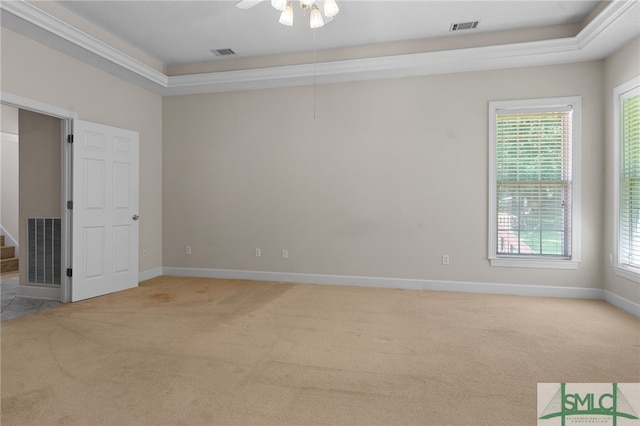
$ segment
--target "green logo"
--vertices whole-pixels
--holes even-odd
[[[632,405],[619,388],[617,383],[606,384],[607,390],[603,389],[603,384],[569,384],[571,389],[567,389],[567,383],[560,383],[558,389],[547,405],[538,420],[544,420],[559,418],[562,426],[565,426],[568,418],[571,424],[591,424],[597,419],[608,419],[607,424],[610,420],[613,425],[617,426],[619,419],[639,420],[639,419]],[[635,397],[633,403],[637,409],[638,402]],[[539,397],[541,396],[539,387]]]

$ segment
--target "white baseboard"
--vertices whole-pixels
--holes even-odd
[[[31,298],[52,300],[61,301],[61,287],[46,287],[40,286],[22,285],[17,286],[16,297],[27,297]]]
[[[6,231],[3,227],[0,226],[0,234],[5,236],[5,246],[14,246],[15,248],[15,257],[18,257],[19,250],[19,246],[18,242],[14,239],[12,235]]]
[[[231,279],[240,279],[315,284],[340,285],[385,288],[427,290],[509,295],[588,299],[603,299],[602,289],[590,288],[547,286],[468,282],[407,279],[351,276],[308,274],[235,270],[168,267],[163,267],[163,274],[168,275]]]
[[[603,290],[603,299],[607,302],[616,307],[622,310],[635,316],[640,318],[640,304],[634,302],[620,296],[608,290]]]
[[[138,281],[140,282],[154,278],[163,275],[163,268],[161,267],[157,267],[159,268],[155,268],[144,271],[139,272],[139,276]]]

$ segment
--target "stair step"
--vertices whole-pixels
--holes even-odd
[[[19,259],[14,257],[15,258],[4,259],[0,260],[0,272],[5,273],[5,272],[9,272],[18,271],[19,269]]]
[[[15,257],[15,247],[13,246],[3,246],[1,247],[0,248],[0,259],[6,259]]]
[[[5,237],[4,235],[0,235],[0,246],[4,246],[5,244]]]

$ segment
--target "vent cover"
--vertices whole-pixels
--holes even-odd
[[[233,50],[229,48],[224,48],[226,49],[215,49],[211,50],[212,53],[217,56],[223,56],[234,55],[236,54]]]
[[[28,250],[28,283],[43,285],[54,285],[59,286],[61,277],[61,218],[28,218],[27,228]]]
[[[452,23],[450,27],[450,31],[456,31],[473,29],[477,28],[478,22],[480,21],[470,21],[468,22]]]

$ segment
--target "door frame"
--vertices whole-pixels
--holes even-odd
[[[72,133],[73,120],[80,118],[77,112],[21,96],[5,92],[0,92],[0,103],[22,109],[27,110],[61,119],[61,128],[60,143],[62,144],[61,155],[61,257],[61,293],[60,302],[65,303],[71,302],[71,279],[66,274],[66,269],[71,267],[71,241],[70,234],[72,227],[72,215],[66,206],[72,195],[72,181],[71,177],[72,151],[66,140],[68,135]]]

